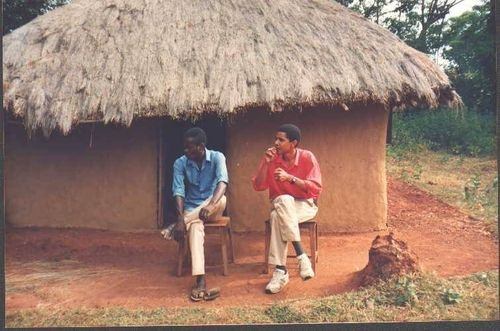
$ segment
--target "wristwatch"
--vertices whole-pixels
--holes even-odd
[[[290,181],[291,184],[295,184],[295,183],[297,180],[298,179],[294,176],[293,176]]]

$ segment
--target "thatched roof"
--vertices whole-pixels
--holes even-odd
[[[387,30],[330,0],[251,0],[75,0],[69,4],[41,16],[4,37],[4,107],[15,115],[24,118],[27,129],[44,128],[47,132],[57,127],[66,133],[79,121],[93,119],[130,124],[133,118],[154,116],[195,117],[210,110],[225,115],[261,106],[275,112],[287,107],[326,105],[347,109],[353,103],[382,104],[388,107],[458,105],[460,101],[442,70],[425,55],[409,47]]]

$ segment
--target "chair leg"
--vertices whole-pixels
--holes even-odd
[[[309,229],[310,241],[310,248],[312,264],[313,271],[316,272],[316,246],[317,248],[316,241],[316,236],[315,227],[316,225],[314,224],[312,230],[311,228]]]
[[[230,248],[230,262],[233,263],[235,262],[235,258],[233,242],[232,237],[232,231],[230,227],[228,229],[229,244]]]
[[[178,244],[177,264],[177,276],[180,277],[182,276],[182,271],[187,247],[186,238],[180,240]]]
[[[319,242],[318,231],[318,227],[316,223],[315,225],[315,236],[316,240],[315,241],[316,245],[315,249],[316,247],[316,262],[318,262],[319,258]]]
[[[223,275],[226,276],[228,275],[228,265],[227,246],[227,233],[225,229],[223,228],[221,228],[220,237],[221,235],[221,247],[222,251],[223,269]]]
[[[270,226],[270,222],[266,222],[265,225],[265,244],[264,263],[263,273],[268,275],[269,271],[269,259],[270,241],[271,231]]]

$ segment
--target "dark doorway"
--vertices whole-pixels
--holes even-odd
[[[162,227],[175,222],[175,203],[173,198],[171,189],[172,183],[172,173],[173,165],[176,159],[183,155],[183,135],[186,130],[192,127],[197,126],[203,129],[207,135],[207,148],[225,153],[226,147],[226,121],[222,120],[217,115],[208,115],[195,122],[165,120],[160,127],[162,131],[160,136],[162,140],[160,145],[161,151],[160,155],[162,158],[161,163],[162,179],[161,192],[163,204],[158,208],[162,209],[160,213],[163,224],[157,224]]]

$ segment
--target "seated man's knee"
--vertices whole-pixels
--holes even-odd
[[[189,232],[190,234],[199,233],[204,233],[204,226],[202,222],[195,222],[190,225]]]
[[[278,215],[276,211],[277,210],[272,210],[270,214],[270,220],[271,226],[273,222],[277,219]]]
[[[273,204],[281,203],[292,202],[296,199],[293,196],[285,194],[281,195],[280,195],[273,200]]]

